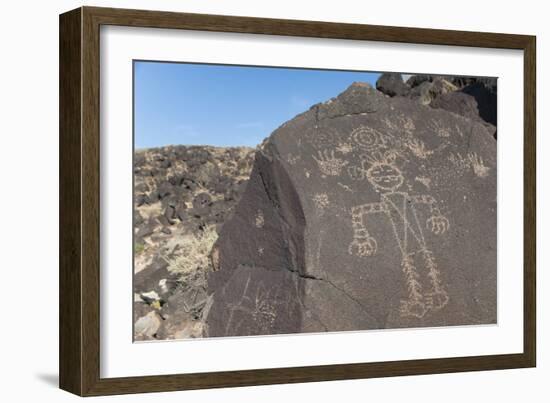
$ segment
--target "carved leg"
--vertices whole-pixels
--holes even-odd
[[[436,263],[432,252],[427,249],[423,249],[422,254],[425,261],[428,271],[427,275],[429,279],[431,287],[431,291],[425,295],[427,308],[433,310],[438,310],[444,307],[449,301],[449,297],[440,279],[441,274]]]
[[[417,272],[413,259],[414,253],[403,256],[403,259],[401,264],[403,273],[404,273],[408,292],[408,299],[404,300],[401,300],[400,314],[403,316],[411,316],[419,318],[422,318],[428,310],[423,300],[424,299],[421,291],[421,285],[419,281],[419,275]]]

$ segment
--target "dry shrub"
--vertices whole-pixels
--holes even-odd
[[[173,248],[170,248],[175,251],[173,258],[165,258],[168,264],[168,270],[174,273],[184,276],[192,273],[198,270],[205,270],[211,265],[209,256],[213,246],[218,237],[215,226],[206,226],[203,230],[196,234],[188,235],[182,238],[173,241]]]

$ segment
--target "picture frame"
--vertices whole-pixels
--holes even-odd
[[[536,363],[536,54],[536,40],[534,36],[506,34],[288,20],[88,7],[81,7],[60,16],[60,299],[59,311],[60,319],[60,388],[81,396],[89,396],[305,382],[534,367]],[[379,43],[398,43],[523,50],[523,274],[523,352],[517,353],[325,365],[301,366],[127,377],[101,377],[100,258],[100,178],[101,147],[100,142],[100,30],[101,26],[119,26],[263,35],[368,41]]]

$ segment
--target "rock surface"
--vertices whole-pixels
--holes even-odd
[[[231,218],[224,223],[211,255],[213,269],[207,277],[207,294],[213,297],[207,320],[208,336],[225,336],[496,323],[496,141],[487,127],[476,119],[423,105],[407,96],[389,97],[366,84],[355,83],[336,98],[315,106],[280,127],[258,149],[248,185]]]
[[[410,88],[403,80],[402,75],[397,73],[383,73],[378,79],[376,83],[376,88],[380,91],[391,97],[396,96],[405,96],[409,94]]]
[[[434,108],[442,109],[485,123],[488,130],[496,137],[497,111],[497,79],[489,77],[458,77],[418,75],[409,78],[406,83],[411,89],[407,96],[416,100],[423,105],[429,105]]]

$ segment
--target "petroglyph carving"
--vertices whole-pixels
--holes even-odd
[[[404,156],[409,153],[420,159],[425,159],[434,154],[434,150],[428,150],[424,142],[419,139],[414,137],[413,133],[416,129],[414,122],[410,117],[399,116],[391,120],[387,117],[383,119],[390,132],[404,132],[406,136],[400,136],[396,137],[389,133],[383,133],[375,129],[363,125],[351,133],[351,139],[357,147],[370,153],[376,152],[392,153],[406,161],[408,159]],[[365,170],[361,167],[349,167],[348,172],[353,179],[363,179],[362,171]]]
[[[428,126],[428,129],[436,133],[439,137],[443,137],[446,138],[451,136],[451,131],[441,123],[441,122],[434,119],[431,119],[428,123],[427,128]]]
[[[416,128],[412,118],[403,115],[399,115],[392,120],[386,117],[382,120],[389,129],[394,132],[399,132],[403,131],[409,135],[412,135]]]
[[[414,264],[414,253],[403,256],[401,265],[405,278],[407,286],[408,296],[408,300],[402,300],[400,304],[400,314],[403,316],[414,316],[420,318],[424,316],[427,311],[426,305],[423,300],[422,287],[418,277],[420,277]]]
[[[258,210],[255,217],[255,226],[258,228],[263,228],[265,221],[263,213],[261,210]]]
[[[382,148],[388,147],[391,139],[389,135],[383,133],[373,128],[366,126],[360,126],[352,131],[350,135],[350,139],[352,143],[361,149],[371,151]]]
[[[405,143],[406,147],[410,150],[412,154],[418,158],[422,159],[426,159],[429,156],[433,154],[433,150],[427,150],[425,145],[420,139],[414,138],[409,138]]]
[[[313,131],[312,129],[306,133],[306,137],[313,146],[317,149],[323,149],[330,148],[335,146],[335,134],[331,129],[324,127],[315,126]]]
[[[455,154],[451,154],[448,158],[455,167],[457,170],[459,174],[461,174],[468,169],[469,169],[470,165],[469,159],[467,157],[465,158],[459,153]]]
[[[349,187],[349,186],[344,184],[340,182],[336,183],[342,188],[348,192],[353,193],[354,193],[354,190]]]
[[[425,299],[426,305],[428,309],[437,310],[445,306],[449,302],[449,297],[440,280],[441,274],[437,266],[432,252],[428,250],[424,250],[423,253],[428,271],[427,275],[430,280],[432,292],[426,294]]]
[[[228,305],[230,311],[226,325],[226,334],[229,334],[231,328],[235,327],[234,333],[238,333],[239,323],[234,323],[235,312],[243,312],[250,315],[262,333],[268,333],[272,328],[276,318],[275,296],[272,296],[271,289],[267,289],[263,283],[258,284],[254,295],[249,296],[250,278],[248,278],[241,298],[237,303]]]
[[[291,153],[290,152],[287,156],[287,160],[288,164],[293,165],[294,165],[300,160],[300,156],[298,155],[294,155]]]
[[[368,165],[367,158],[366,156],[362,156],[360,157],[361,159],[360,166],[349,166],[347,169],[349,175],[351,179],[356,180],[362,180],[366,178],[366,173],[368,169]]]
[[[379,202],[368,203],[353,207],[351,211],[353,234],[353,239],[348,248],[349,253],[361,257],[367,257],[376,254],[378,246],[375,238],[367,230],[367,216],[382,213],[388,217],[401,254],[401,268],[404,275],[407,288],[407,298],[401,301],[400,310],[400,315],[421,318],[429,311],[440,309],[448,303],[449,298],[440,280],[440,273],[433,254],[428,248],[419,216],[419,207],[423,205],[428,207],[430,215],[426,222],[426,227],[434,233],[439,235],[445,233],[449,227],[449,220],[442,215],[433,197],[429,195],[411,195],[407,192],[398,190],[405,182],[403,174],[395,163],[395,154],[387,153],[380,159],[375,160],[371,158],[367,161],[372,164],[363,174],[381,195]],[[422,264],[421,268],[426,272],[425,276],[429,285],[429,290],[425,292],[417,264]]]
[[[479,177],[487,177],[489,173],[489,169],[488,167],[484,165],[483,159],[474,152],[475,153],[468,153],[468,157],[475,174]]]
[[[463,174],[467,170],[471,168],[476,176],[483,178],[488,176],[490,168],[484,165],[484,161],[478,154],[474,152],[470,152],[464,157],[459,153],[450,155],[449,159],[458,170],[459,174]]]
[[[415,179],[417,181],[423,184],[425,187],[429,189],[431,185],[431,179],[427,177],[423,176],[419,177],[418,175]]]
[[[330,204],[329,199],[327,194],[323,193],[321,194],[315,194],[312,199],[320,215],[324,214],[325,209],[329,207]]]
[[[351,144],[349,143],[341,143],[336,147],[336,151],[337,151],[344,155],[351,153],[353,150],[353,148]]]
[[[341,174],[342,168],[346,166],[348,162],[339,158],[335,156],[334,150],[326,150],[322,151],[318,151],[318,159],[314,155],[313,158],[317,163],[322,174],[329,176],[338,176]]]
[[[412,133],[416,128],[412,119],[413,118],[407,117],[401,117],[404,129],[410,134],[412,134]]]
[[[358,180],[362,180],[367,178],[367,173],[369,172],[370,166],[378,161],[386,159],[390,159],[394,162],[397,157],[403,158],[400,152],[393,149],[384,151],[383,153],[379,151],[371,153],[371,155],[361,155],[360,158],[361,161],[359,166],[349,166],[347,169],[349,175],[351,179]]]
[[[396,131],[398,130],[398,126],[393,120],[388,117],[384,117],[382,120],[383,123],[392,131]]]

